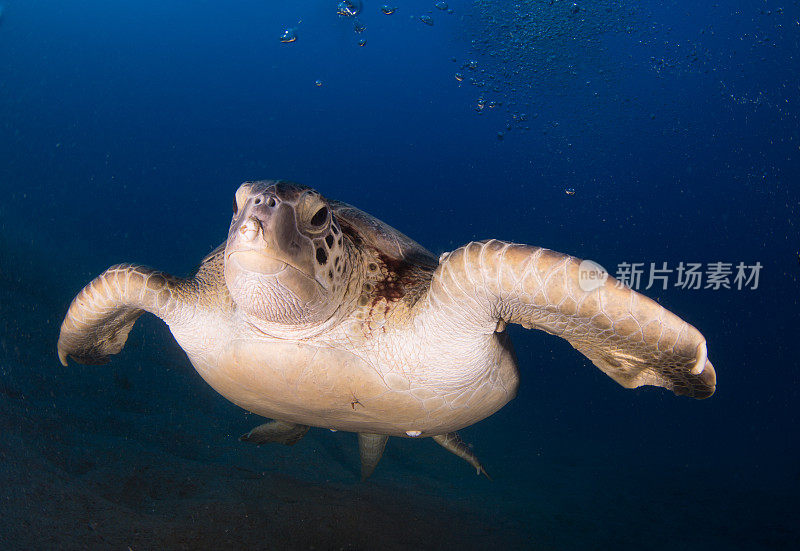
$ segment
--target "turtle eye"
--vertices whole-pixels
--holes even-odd
[[[234,197],[233,204],[233,214],[234,216],[238,214],[238,205],[236,200]]]
[[[310,224],[315,227],[318,228],[324,225],[327,220],[328,216],[328,208],[325,206],[323,206],[314,214],[310,221]]]

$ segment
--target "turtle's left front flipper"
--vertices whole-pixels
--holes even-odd
[[[66,367],[68,356],[84,364],[105,364],[109,357],[122,349],[135,322],[142,313],[147,311],[168,322],[182,304],[185,297],[192,292],[193,283],[146,267],[127,264],[122,264],[111,267],[87,285],[73,300],[62,324],[57,347],[59,359]]]
[[[453,324],[453,334],[463,333],[466,327],[479,335],[502,329],[508,322],[542,330],[565,339],[609,376],[627,389],[647,385],[663,386],[679,394],[705,399],[715,392],[716,376],[713,366],[707,358],[706,341],[698,330],[652,300],[620,284],[612,277],[588,285],[580,280],[580,259],[542,248],[491,240],[484,242],[474,242],[443,256],[433,278],[427,299],[432,309],[444,312],[438,323]]]

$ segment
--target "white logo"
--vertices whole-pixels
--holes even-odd
[[[579,286],[583,291],[588,292],[592,291],[602,286],[608,278],[608,273],[602,266],[590,260],[582,260],[579,266],[578,273],[578,280]]]

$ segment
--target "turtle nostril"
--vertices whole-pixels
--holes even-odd
[[[272,196],[271,195],[267,201],[267,206],[272,207],[276,206],[277,201],[276,201],[275,197]]]
[[[259,205],[262,201],[263,200],[259,197],[258,197],[254,200],[254,203],[255,205]]]

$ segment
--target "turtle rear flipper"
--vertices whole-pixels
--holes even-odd
[[[476,469],[478,475],[483,474],[487,479],[492,480],[476,456],[471,450],[469,445],[465,443],[457,432],[452,432],[447,434],[432,436],[433,440],[450,452],[465,460]]]
[[[358,433],[359,451],[361,462],[361,473],[362,481],[367,479],[373,472],[381,459],[388,439],[387,435],[364,433]]]
[[[289,446],[296,444],[308,431],[310,427],[306,425],[291,423],[278,420],[274,420],[256,427],[246,434],[241,436],[239,440],[253,443],[260,445],[267,443],[277,443]]]

